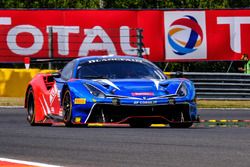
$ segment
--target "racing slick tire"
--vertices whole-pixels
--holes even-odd
[[[73,125],[71,121],[72,115],[72,103],[71,98],[70,91],[67,89],[64,94],[63,97],[62,103],[63,107],[63,120],[65,124],[65,126],[70,127]]]
[[[35,120],[35,108],[34,99],[34,95],[32,87],[31,86],[28,90],[27,97],[27,120],[30,124],[31,125],[33,126],[36,125]]]

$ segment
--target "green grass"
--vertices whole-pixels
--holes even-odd
[[[20,97],[0,97],[0,106],[24,106],[24,98]]]
[[[198,108],[250,108],[250,101],[245,100],[241,101],[239,99],[239,101],[223,100],[197,100]]]
[[[218,100],[197,100],[198,108],[250,108],[250,101],[240,101]],[[24,98],[16,97],[0,97],[0,106],[23,106],[24,104]]]

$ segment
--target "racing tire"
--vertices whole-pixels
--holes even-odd
[[[133,120],[129,121],[129,123],[130,127],[135,128],[147,128],[151,126],[151,123],[147,121],[143,120]]]
[[[35,120],[35,108],[34,99],[34,95],[32,87],[30,87],[27,94],[28,94],[27,97],[27,120],[30,124],[31,125],[33,126],[36,125]]]
[[[63,96],[62,104],[63,106],[63,120],[65,124],[66,127],[71,127],[73,125],[71,121],[72,115],[72,104],[70,92],[69,90],[66,90]]]

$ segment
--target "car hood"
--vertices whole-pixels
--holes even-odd
[[[106,94],[121,96],[137,97],[142,98],[146,98],[176,94],[178,88],[181,83],[181,80],[166,80],[146,79],[116,79],[112,80],[102,79],[98,79],[96,80],[92,80],[92,81],[88,83],[96,87],[101,90]]]

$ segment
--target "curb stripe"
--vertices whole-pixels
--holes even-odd
[[[149,127],[166,127],[168,125],[166,124],[153,124]]]
[[[200,122],[194,122],[197,123],[250,123],[250,120],[226,120],[222,119],[224,120],[200,120]],[[87,125],[89,126],[87,127],[129,127],[129,125],[127,124],[115,124],[99,123],[91,123]],[[153,124],[149,127],[164,127],[168,126],[168,124]]]
[[[0,158],[0,163],[1,161],[4,162],[15,163],[17,165],[26,165],[36,167],[61,167],[63,166],[51,165],[43,163],[34,162],[26,161],[12,159],[4,158]]]
[[[231,123],[243,122],[250,123],[250,120],[200,120],[200,123],[208,122],[211,123],[219,123],[217,122],[222,123],[228,123],[226,122]]]

